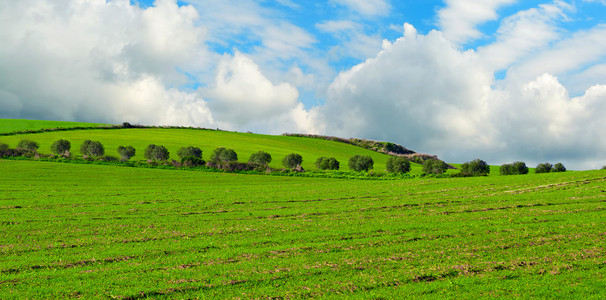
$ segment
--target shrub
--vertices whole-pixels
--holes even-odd
[[[316,167],[321,170],[339,170],[340,166],[340,162],[333,157],[319,157],[316,161]]]
[[[16,148],[18,150],[20,150],[30,152],[36,152],[37,149],[39,149],[39,144],[36,142],[28,140],[20,140]]]
[[[566,170],[565,166],[561,163],[557,163],[553,165],[552,172],[565,172]]]
[[[462,164],[461,168],[461,172],[465,175],[471,176],[475,176],[486,175],[490,173],[490,168],[488,164],[484,161],[480,159],[475,159],[475,160]]]
[[[136,155],[136,149],[132,146],[118,146],[117,151],[121,157],[121,160],[126,161],[127,161],[131,158]]]
[[[529,170],[525,163],[517,161],[509,164],[503,164],[500,169],[500,174],[503,175],[515,175],[528,174]]]
[[[51,152],[52,152],[57,155],[69,156],[69,152],[71,148],[71,144],[68,140],[62,139],[61,139],[52,143],[50,149],[51,147]]]
[[[352,157],[348,160],[348,165],[351,170],[358,171],[367,171],[373,168],[374,163],[373,159],[370,156],[356,155]]]
[[[8,144],[0,143],[0,151],[7,151],[9,148]]]
[[[164,146],[159,145],[149,144],[145,150],[144,157],[149,160],[152,161],[165,161],[169,159],[170,155],[168,151]]]
[[[100,157],[104,155],[105,154],[103,145],[98,141],[85,140],[81,145],[80,149],[80,153],[84,156],[95,157]]]
[[[233,161],[237,161],[237,156],[236,152],[232,149],[221,147],[214,149],[210,159],[212,162],[219,163],[224,163]]]
[[[271,163],[272,159],[271,155],[268,153],[263,151],[259,151],[259,152],[254,153],[250,156],[249,161],[249,163],[252,163],[262,165],[267,165]]]
[[[400,156],[391,156],[388,160],[386,166],[386,168],[387,172],[394,173],[408,173],[410,170],[410,161],[404,157]]]
[[[549,173],[551,170],[553,166],[549,163],[540,163],[535,169],[535,173]]]
[[[202,158],[198,157],[189,156],[187,157],[182,158],[181,163],[182,166],[187,167],[194,167],[206,165],[204,164],[206,163]]]
[[[100,161],[109,162],[115,162],[119,160],[115,157],[107,155],[105,155],[99,158]]]
[[[177,152],[177,156],[183,160],[183,159],[187,157],[202,158],[202,151],[200,148],[192,146],[187,146],[189,147],[181,147]]]
[[[300,169],[303,159],[301,155],[295,153],[291,153],[284,157],[282,161],[282,165],[286,168],[291,170]]]
[[[606,170],[606,165],[602,167],[601,170]]]
[[[448,166],[445,162],[438,159],[429,159],[423,162],[423,172],[427,174],[442,174],[447,170]]]

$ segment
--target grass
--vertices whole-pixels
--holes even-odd
[[[88,127],[108,126],[108,124],[93,123],[77,122],[55,121],[36,120],[18,119],[0,119],[0,134],[5,133],[24,131],[31,130],[36,130],[58,128]]]
[[[323,156],[335,157],[341,164],[341,170],[347,170],[348,159],[352,156],[358,154],[371,156],[375,162],[374,170],[383,172],[389,155],[382,154],[351,145],[332,141],[299,137],[278,136],[208,130],[156,128],[137,128],[135,129],[107,129],[85,130],[63,131],[15,135],[0,137],[0,143],[6,143],[15,148],[20,139],[27,139],[38,142],[40,146],[39,152],[49,154],[51,144],[58,139],[68,139],[72,144],[72,152],[79,155],[80,144],[87,139],[100,141],[105,147],[106,154],[117,156],[116,148],[121,145],[131,145],[136,148],[136,155],[132,160],[143,160],[144,149],[151,143],[165,146],[171,154],[171,158],[178,159],[176,155],[178,148],[185,146],[196,146],[202,149],[204,158],[208,159],[215,148],[220,147],[232,148],[237,152],[239,161],[247,161],[251,154],[258,151],[266,151],[272,155],[273,160],[270,166],[277,168],[281,167],[281,161],[285,155],[295,152],[303,156],[302,166],[306,169],[315,169],[315,162],[318,157]],[[412,163],[412,174],[421,174],[422,165]]]
[[[606,171],[594,171],[469,178],[419,179],[396,181],[370,181],[262,176],[26,161],[0,160],[0,223],[0,298],[31,298],[110,297],[131,299],[144,297],[193,298],[351,297],[356,298],[454,298],[499,297],[600,299],[606,296],[605,221]]]

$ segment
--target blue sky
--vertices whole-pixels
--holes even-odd
[[[563,161],[570,169],[595,168],[606,164],[606,68],[606,1],[602,0],[454,0],[432,1],[355,0],[304,1],[296,0],[186,0],[94,0],[80,1],[24,0],[0,2],[0,108],[0,117],[195,126],[262,133],[304,132],[392,141],[421,152],[436,154],[450,162],[462,162],[481,157],[493,165],[522,159],[530,164]]]

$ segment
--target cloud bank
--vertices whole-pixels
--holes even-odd
[[[516,5],[517,1],[505,0],[484,1],[448,0],[436,14],[437,29],[422,34],[406,22],[398,39],[380,42],[379,31],[368,31],[368,21],[392,15],[395,3],[384,1],[330,1],[327,8],[345,10],[331,18],[321,18],[306,28],[275,9],[255,1],[217,1],[195,0],[185,5],[174,0],[159,0],[145,9],[124,0],[54,1],[27,0],[0,4],[0,117],[134,123],[185,125],[264,133],[303,132],[393,141],[456,163],[481,158],[495,165],[521,159],[531,165],[545,161],[560,162],[574,169],[596,168],[606,164],[606,84],[606,24],[599,22],[573,30],[562,29],[575,18],[581,4],[562,1],[549,2],[500,16],[501,9]],[[305,7],[296,1],[277,1],[279,7],[300,13]],[[499,25],[494,32],[482,31],[482,25],[488,22]],[[583,5],[604,6],[603,1],[582,1]],[[358,60],[349,66],[335,65],[335,61]],[[472,48],[463,46],[480,40],[488,40]],[[324,43],[325,38],[339,43]]]

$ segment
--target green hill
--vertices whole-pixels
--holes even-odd
[[[45,129],[67,128],[82,127],[92,127],[107,126],[110,124],[92,123],[78,122],[56,121],[37,120],[17,119],[0,119],[0,134],[15,132],[28,131],[33,131]]]
[[[208,159],[213,150],[218,147],[232,148],[237,152],[239,161],[246,162],[251,154],[258,151],[266,151],[272,155],[273,160],[270,166],[279,168],[283,157],[290,153],[297,153],[303,156],[303,162],[302,166],[306,169],[315,169],[314,165],[317,158],[323,156],[335,157],[341,164],[341,170],[348,170],[347,162],[350,157],[357,154],[371,156],[375,162],[374,171],[384,171],[388,155],[365,149],[356,146],[334,141],[301,137],[265,135],[259,134],[183,128],[115,128],[111,129],[95,129],[56,131],[0,136],[0,143],[5,143],[14,148],[21,139],[27,139],[38,142],[40,146],[39,153],[50,154],[50,144],[59,139],[68,139],[72,144],[72,153],[78,155],[80,144],[85,140],[96,140],[101,142],[105,147],[107,155],[118,156],[116,148],[121,145],[131,145],[136,148],[137,152],[133,160],[143,160],[144,149],[150,144],[163,145],[168,149],[173,159],[177,159],[176,153],[179,148],[185,146],[193,146],[200,147],[203,151],[203,158]],[[421,165],[412,163],[412,173],[421,173]]]

